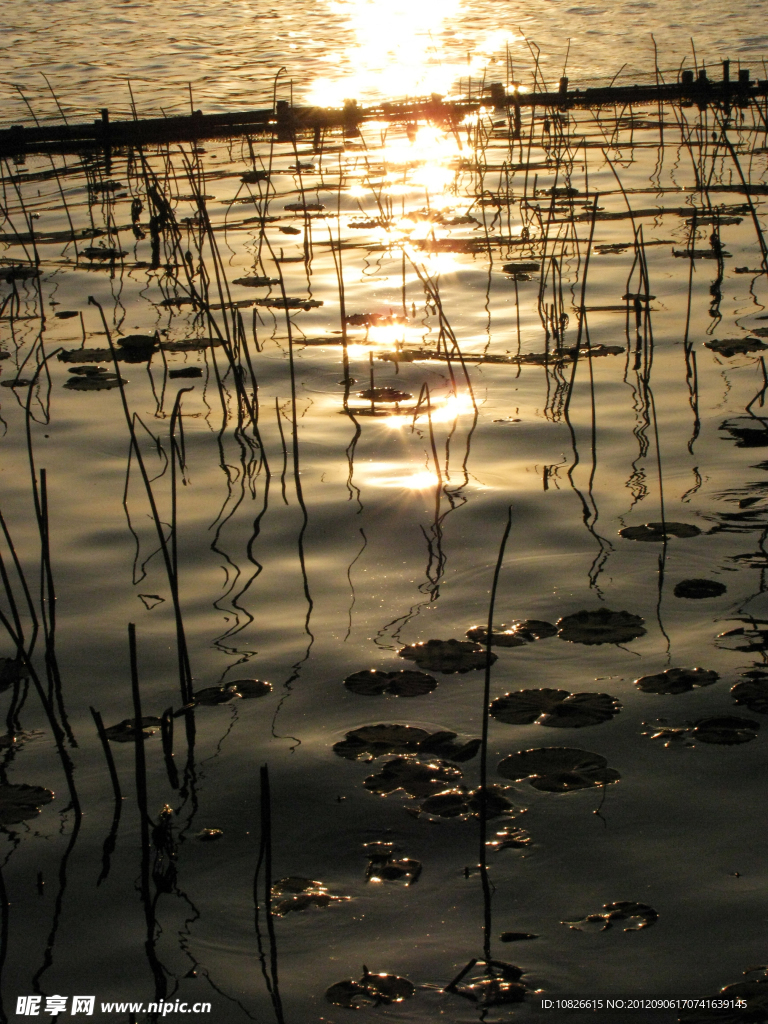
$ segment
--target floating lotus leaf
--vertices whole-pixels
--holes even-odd
[[[717,682],[720,677],[717,672],[696,667],[691,669],[681,668],[668,669],[660,673],[644,676],[635,680],[635,685],[642,691],[646,693],[667,694],[678,694],[689,691],[695,687],[709,686]]]
[[[549,792],[567,792],[619,782],[620,774],[607,766],[606,758],[577,748],[552,747],[527,750],[508,756],[499,763],[498,771],[501,776],[516,781],[529,780],[534,788]]]
[[[112,353],[109,348],[103,349],[80,348],[72,350],[63,350],[57,355],[58,360],[67,363],[77,363],[82,361],[91,362],[99,362],[112,361]]]
[[[545,620],[527,619],[516,621],[512,626],[512,632],[517,636],[529,642],[547,638],[557,635],[558,630],[555,625]]]
[[[692,731],[692,738],[706,743],[722,745],[734,745],[744,743],[755,739],[760,727],[758,723],[752,720],[735,716],[723,716],[703,719],[698,721]]]
[[[136,719],[126,719],[115,725],[105,729],[105,734],[109,740],[113,740],[117,742],[133,742],[136,737]],[[155,733],[156,729],[151,727],[158,727],[162,724],[160,718],[153,716],[146,716],[141,719],[141,729],[149,731],[141,731],[141,737],[147,738]]]
[[[196,705],[213,706],[228,702],[241,696],[233,682],[222,686],[215,686],[204,688],[194,693],[192,702],[187,706],[191,707]]]
[[[223,838],[224,834],[223,830],[216,828],[204,828],[194,836],[198,841],[205,842],[213,842]]]
[[[643,721],[643,726],[648,727],[640,735],[647,736],[652,740],[660,740],[667,749],[674,747],[692,747],[693,745],[690,741],[691,729],[689,723],[683,726],[669,726],[666,719],[657,719],[655,724]]]
[[[588,645],[597,645],[605,643],[626,643],[644,635],[646,631],[643,626],[644,621],[641,617],[625,611],[612,611],[606,608],[602,608],[592,611],[584,610],[560,619],[557,624],[560,638],[566,641]]]
[[[619,535],[626,539],[645,542],[661,542],[671,537],[688,538],[700,535],[701,530],[694,525],[675,522],[652,522],[639,526],[627,527],[619,531]]]
[[[0,386],[11,388],[18,388],[27,387],[33,384],[31,380],[20,378],[13,379],[0,382]]]
[[[768,714],[768,677],[759,677],[746,680],[735,685],[730,691],[736,704],[746,706],[751,711],[763,714]]]
[[[204,338],[190,338],[176,341],[166,342],[161,342],[160,348],[164,351],[175,353],[183,353],[193,351],[202,351],[210,347],[217,347],[223,344],[222,339],[206,337]]]
[[[480,977],[476,972],[470,975],[470,980],[462,984],[451,983],[446,990],[459,994],[484,1007],[514,1004],[524,1001],[527,990],[525,984],[519,980],[523,973],[520,968],[502,961],[493,960],[486,964],[478,963],[478,970],[483,967],[483,973]]]
[[[240,278],[234,280],[232,283],[246,287],[258,287],[275,285],[279,283],[279,279],[274,279],[264,276],[249,276]]]
[[[333,750],[341,756],[354,760],[396,753],[415,753],[418,749],[419,743],[429,737],[429,733],[424,730],[409,726],[388,724],[365,726],[347,733],[344,740],[334,745]]]
[[[415,798],[423,798],[448,789],[462,779],[462,772],[453,766],[437,761],[429,763],[423,763],[405,758],[397,758],[384,765],[380,773],[366,778],[363,784],[368,790],[384,796],[401,789],[409,796]]]
[[[610,695],[598,693],[584,693],[570,694],[567,690],[545,689],[519,691],[508,694],[493,701],[490,707],[491,714],[500,720],[512,724],[531,724],[535,722],[547,727],[580,727],[599,724],[609,720],[622,709],[620,703]]]
[[[431,676],[423,672],[404,670],[393,672],[387,672],[371,669],[353,673],[344,680],[344,684],[353,692],[362,695],[380,695],[386,692],[399,696],[409,697],[423,695],[432,691],[437,685],[437,681]]]
[[[0,786],[0,825],[5,826],[16,824],[34,817],[40,813],[41,806],[49,804],[54,798],[54,792],[39,786],[32,786],[24,784],[5,784]]]
[[[14,266],[6,266],[0,268],[0,281],[11,283],[20,280],[30,280],[40,277],[40,268],[29,265],[16,265]]]
[[[57,311],[54,316],[59,319],[67,319],[75,317],[79,315],[77,311],[71,310],[67,310],[63,311]]]
[[[740,354],[744,354],[764,350],[768,348],[764,343],[757,338],[751,337],[743,337],[732,339],[715,339],[705,342],[705,347],[727,358]]]
[[[293,896],[272,903],[272,913],[278,916],[283,916],[292,912],[299,912],[310,909],[323,909],[335,903],[348,901],[350,897],[335,896],[328,893],[309,892]]]
[[[295,227],[289,226],[279,226],[278,229],[281,233],[291,235],[298,235],[302,234],[301,229]]]
[[[531,933],[515,932],[509,931],[511,932],[503,932],[499,937],[501,942],[527,941],[535,939],[539,937],[538,935]]]
[[[355,1009],[364,1003],[371,1001],[376,1005],[398,1003],[412,997],[416,991],[415,986],[408,980],[397,976],[385,974],[371,974],[364,966],[364,973],[359,982],[349,979],[336,984],[328,988],[325,994],[328,1001],[335,1005]]]
[[[399,656],[415,661],[420,667],[430,671],[436,671],[444,674],[461,673],[485,668],[487,651],[481,646],[471,641],[447,640],[432,639],[427,641],[404,647],[398,652]],[[491,654],[491,662],[497,661],[497,655]]]
[[[500,631],[493,631],[491,634],[491,646],[511,647],[524,646],[527,642],[526,638],[520,636],[512,629]],[[488,635],[487,626],[472,626],[465,634],[471,640],[479,644],[486,644]]]
[[[235,688],[240,697],[247,699],[255,699],[266,695],[272,691],[272,685],[266,681],[255,679],[237,679],[231,681],[228,685]]]
[[[324,305],[322,300],[305,299],[293,297],[271,297],[252,300],[255,305],[283,309],[298,309],[307,310]]]
[[[106,390],[115,388],[129,382],[114,373],[110,373],[100,368],[94,368],[95,372],[70,377],[63,386],[69,390],[88,391]]]
[[[322,883],[318,881],[299,876],[290,876],[278,880],[274,882],[271,888],[271,893],[274,897],[289,894],[294,895],[307,892],[314,892],[319,893],[327,891],[327,887]]]
[[[531,845],[532,839],[526,831],[521,829],[505,829],[495,834],[495,838],[486,842],[486,847],[491,850],[498,852],[504,849],[523,849]]]
[[[674,588],[674,595],[678,597],[692,599],[702,599],[718,597],[725,593],[727,589],[725,585],[717,581],[698,578],[680,581]]]
[[[203,376],[203,369],[197,366],[191,366],[169,370],[169,379],[190,378],[199,378]]]
[[[415,884],[419,879],[422,869],[421,861],[411,858],[396,858],[391,844],[379,843],[366,845],[366,852],[369,862],[365,877],[366,882],[398,881],[406,878],[408,886]]]
[[[269,180],[269,175],[267,171],[256,169],[244,173],[241,177],[241,182],[247,184],[254,184],[261,181],[265,181]]]
[[[98,246],[96,247],[84,247],[81,251],[86,258],[91,260],[106,261],[112,262],[127,255],[127,252],[115,248]]]
[[[462,788],[458,788],[428,797],[420,805],[419,811],[441,817],[451,818],[456,817],[479,816],[481,812],[481,789],[469,792]],[[507,787],[492,785],[486,789],[486,818],[490,819],[512,812],[513,806],[506,796]]]
[[[156,335],[143,334],[127,335],[119,339],[119,345],[127,349],[153,349],[159,345],[159,341]]]
[[[606,931],[610,929],[615,921],[636,921],[635,926],[629,925],[623,929],[625,932],[642,930],[654,924],[657,920],[659,915],[650,905],[632,901],[621,901],[604,905],[601,912],[588,915],[582,919],[560,922],[568,925],[573,930],[582,930],[581,925],[588,924],[602,924],[601,931]]]
[[[414,395],[389,387],[373,388],[358,392],[358,397],[374,402],[387,403],[398,403],[412,399]]]
[[[312,212],[319,212],[325,210],[325,205],[318,203],[300,203],[296,202],[287,204],[284,207],[285,210],[293,212],[301,212],[305,211]],[[302,169],[309,169],[309,167],[302,167]]]
[[[502,271],[506,273],[532,273],[541,270],[541,262],[532,262],[516,261],[502,265]]]

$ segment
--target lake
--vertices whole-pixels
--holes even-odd
[[[532,92],[599,85],[676,82],[683,70],[764,80],[765,4],[756,2],[710,20],[704,3],[523,4],[330,2],[284,7],[253,3],[127,3],[5,1],[3,125],[91,121],[107,106],[112,119],[295,105],[336,108],[352,97],[368,110],[356,125],[63,152],[16,152],[3,160],[0,283],[2,699],[1,1019],[50,1013],[140,1022],[188,1014],[217,1022],[474,1021],[614,1019],[619,1011],[653,1024],[768,1021],[764,936],[768,569],[767,264],[768,126],[765,94],[718,103],[636,102],[527,106]],[[428,111],[373,105],[437,95]]]

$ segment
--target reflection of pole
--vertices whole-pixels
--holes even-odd
[[[272,867],[271,804],[268,765],[263,765],[260,770],[261,812],[261,845],[254,883],[254,896],[256,903],[256,927],[259,949],[261,954],[261,940],[258,924],[258,895],[257,884],[259,872],[263,862],[265,875],[264,880],[264,904],[270,948],[270,961],[269,976],[266,971],[262,952],[262,970],[271,999],[278,1024],[284,1024],[284,1020],[278,982],[277,948],[271,904],[272,895],[271,888]]]
[[[486,963],[491,960],[491,892],[487,869],[487,773],[490,691],[492,656],[492,642],[495,600],[507,540],[511,530],[512,506],[508,507],[507,522],[500,546],[492,584],[487,626],[486,647],[485,681],[484,686],[480,769],[479,862],[484,904],[484,941],[483,950]]]

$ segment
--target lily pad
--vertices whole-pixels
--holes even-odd
[[[482,809],[481,790],[467,791],[462,786],[452,790],[427,797],[420,805],[420,812],[447,818],[479,816]],[[485,810],[487,820],[512,812],[513,806],[506,795],[509,788],[491,784],[486,790]]]
[[[292,297],[271,297],[252,300],[254,304],[267,307],[283,309],[298,309],[307,310],[324,305],[322,300],[305,299]]]
[[[344,902],[350,899],[350,897],[335,896],[326,892],[308,892],[277,901],[272,904],[272,912],[278,916],[283,916],[292,912],[299,912],[310,909],[323,909],[335,903]]]
[[[228,685],[235,688],[240,697],[246,699],[253,699],[265,696],[272,691],[272,685],[266,681],[255,679],[237,679],[230,682]]]
[[[204,828],[194,836],[199,842],[213,842],[223,838],[224,834],[223,830],[216,828]]]
[[[533,787],[548,792],[567,792],[619,782],[620,776],[614,769],[608,768],[606,759],[600,755],[576,748],[551,747],[530,749],[506,757],[499,763],[498,771],[501,776],[516,781],[528,780]]]
[[[718,597],[725,593],[727,589],[726,586],[718,581],[697,578],[680,581],[674,588],[674,595],[677,597],[691,599],[704,599]]]
[[[500,941],[504,942],[525,941],[532,940],[540,937],[536,934],[510,931],[501,933],[499,937]]]
[[[423,798],[451,788],[463,777],[459,768],[438,761],[424,763],[400,757],[386,763],[380,773],[366,778],[363,784],[369,791],[385,796],[402,789],[408,796],[415,798]]]
[[[214,686],[201,689],[193,694],[193,699],[187,707],[192,707],[197,705],[210,706],[214,706],[225,703],[241,696],[235,684],[230,683],[222,686]]]
[[[380,695],[388,693],[398,696],[409,697],[424,695],[435,689],[437,682],[434,678],[426,673],[406,670],[388,672],[372,669],[353,673],[344,680],[344,685],[353,692],[362,695]]]
[[[544,620],[528,619],[524,619],[513,623],[511,630],[515,635],[528,642],[549,638],[557,635],[558,629],[554,624]]]
[[[16,824],[34,817],[40,813],[41,806],[49,804],[54,798],[54,792],[39,786],[32,786],[24,784],[6,784],[0,786],[0,825],[5,826]]]
[[[16,388],[27,387],[33,384],[31,380],[20,378],[13,379],[0,382],[0,386],[11,388]]]
[[[358,397],[374,402],[387,403],[398,403],[412,399],[414,395],[389,387],[373,388],[358,392]]]
[[[523,646],[528,642],[526,638],[521,636],[513,629],[494,631],[491,634],[491,646],[510,647]],[[478,644],[487,644],[488,633],[487,626],[479,626],[474,626],[467,630],[466,635],[469,639]]]
[[[561,922],[568,925],[573,930],[581,931],[584,924],[602,924],[601,931],[606,931],[611,929],[615,921],[625,921],[636,922],[628,924],[623,930],[626,932],[642,930],[651,926],[657,921],[659,915],[650,905],[633,901],[621,901],[603,905],[601,912],[590,914],[581,919]]]
[[[365,852],[369,862],[365,877],[366,882],[372,881],[376,882],[397,881],[405,879],[408,886],[415,884],[419,879],[422,869],[421,861],[411,858],[399,858],[394,856],[394,849],[392,844],[380,843],[370,843],[365,846]]]
[[[502,265],[502,272],[513,274],[518,273],[532,273],[541,270],[541,262],[521,261],[516,261]]]
[[[627,527],[619,531],[620,536],[626,539],[644,542],[663,542],[671,537],[688,538],[700,535],[701,529],[691,524],[672,522],[652,522],[639,526]]]
[[[169,379],[190,378],[199,378],[203,376],[203,369],[197,366],[190,366],[169,370]]]
[[[29,678],[29,671],[24,665],[23,660],[16,658],[0,658],[0,692],[4,691],[22,680]]]
[[[40,277],[40,271],[38,267],[27,265],[10,266],[0,267],[0,281],[10,283],[19,280],[30,280]]]
[[[129,349],[152,349],[158,346],[158,337],[153,334],[137,334],[121,337],[119,341],[120,346]]]
[[[265,181],[269,180],[269,176],[268,171],[256,169],[244,173],[241,177],[241,182],[247,184],[254,184],[261,181]]]
[[[94,247],[85,247],[81,252],[87,259],[99,261],[112,262],[127,255],[127,252],[113,247],[103,247],[98,246]]]
[[[720,677],[717,672],[696,667],[691,669],[683,668],[676,668],[668,669],[660,673],[644,676],[635,680],[635,684],[642,692],[661,694],[678,694],[690,691],[695,687],[709,686],[717,682]]]
[[[642,617],[623,611],[614,612],[604,607],[593,611],[583,610],[560,619],[557,624],[560,638],[565,641],[590,645],[597,645],[605,643],[627,643],[645,634]]]
[[[482,646],[471,641],[447,640],[433,639],[404,647],[398,652],[399,656],[415,661],[420,668],[445,674],[462,673],[485,668],[487,652]],[[497,655],[491,654],[491,664],[497,659]]]
[[[609,695],[600,693],[580,693],[572,694],[564,690],[543,688],[518,691],[508,694],[493,701],[489,709],[492,716],[509,724],[537,724],[550,727],[566,727],[575,728],[599,724],[612,719],[622,709],[619,701]]]
[[[752,711],[762,714],[768,714],[768,677],[755,677],[736,684],[730,691],[737,705],[744,705]]]
[[[279,279],[274,279],[264,276],[257,275],[239,278],[234,280],[232,283],[246,287],[256,287],[269,286],[279,284]]]
[[[113,373],[108,372],[102,368],[94,367],[94,371],[70,377],[63,386],[69,390],[88,391],[106,390],[115,388],[129,381]]]
[[[364,974],[358,983],[350,979],[331,986],[325,993],[327,1000],[335,1005],[355,1009],[364,1003],[371,1001],[376,1005],[398,1003],[412,997],[417,990],[409,980],[394,975],[382,974],[371,974],[364,966]]]
[[[476,969],[463,984],[451,983],[446,990],[460,995],[483,1007],[489,1007],[516,1004],[524,1001],[527,991],[525,984],[520,980],[523,973],[522,968],[501,961],[493,960],[486,964],[479,961]],[[482,975],[478,974],[482,968]]]
[[[480,739],[474,739],[462,744],[456,742],[457,733],[447,731],[440,731],[430,734],[424,730],[409,726],[393,724],[376,724],[362,727],[347,733],[344,740],[335,744],[333,748],[335,753],[350,760],[371,760],[386,754],[413,754],[420,753],[461,762],[475,757],[480,745]]]
[[[134,742],[136,737],[136,719],[125,719],[117,724],[105,729],[105,734],[109,740],[120,742]],[[146,716],[141,719],[142,738],[148,738],[156,732],[156,728],[161,725],[161,719],[155,716]]]
[[[732,357],[736,355],[749,353],[768,349],[768,346],[757,338],[751,337],[740,337],[742,338],[712,340],[705,342],[705,347],[727,358]]]
[[[692,731],[692,738],[706,743],[721,745],[733,745],[745,743],[755,739],[760,727],[759,723],[752,720],[735,716],[721,716],[699,720]]]

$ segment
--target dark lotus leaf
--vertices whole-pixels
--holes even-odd
[[[67,319],[75,317],[79,315],[77,311],[71,310],[65,311],[58,311],[55,313],[55,317],[61,319]]]
[[[703,719],[697,722],[692,733],[693,738],[710,744],[727,745],[741,744],[755,739],[760,728],[759,723],[749,719],[733,716],[724,716]]]
[[[639,616],[624,611],[614,612],[604,607],[593,611],[584,610],[562,618],[557,623],[560,638],[566,641],[588,645],[597,645],[605,643],[626,643],[644,635],[646,631],[643,626],[644,620]]]
[[[368,851],[369,864],[364,881],[396,881],[406,878],[408,886],[415,884],[419,879],[422,869],[421,861],[411,858],[394,858],[390,843],[390,852],[376,851]],[[372,846],[384,847],[388,844],[368,844]]]
[[[661,740],[665,748],[669,748],[675,746],[692,747],[690,740],[691,729],[689,725],[681,726],[669,726],[666,719],[657,719],[656,724],[643,722],[647,729],[640,735],[647,736],[652,740]]]
[[[621,711],[621,703],[609,694],[585,692],[570,695],[563,701],[555,705],[539,719],[538,725],[548,727],[575,728],[596,725],[610,720]]]
[[[280,917],[292,912],[298,912],[313,908],[320,909],[325,908],[336,902],[344,902],[350,897],[340,897],[325,893],[310,892],[300,894],[276,901],[272,905],[272,912]]]
[[[201,367],[195,366],[191,366],[169,370],[169,379],[190,378],[199,378],[203,376],[203,371]]]
[[[635,685],[642,691],[646,693],[667,694],[678,694],[689,691],[695,686],[699,687],[712,685],[720,678],[717,672],[696,667],[691,669],[679,668],[668,669],[660,673],[644,676],[635,681]]]
[[[15,265],[17,266],[4,267],[0,268],[0,281],[8,283],[19,280],[28,280],[36,278],[40,276],[40,268],[29,265]]]
[[[202,351],[209,347],[217,347],[223,344],[222,339],[206,337],[204,338],[190,338],[176,341],[166,342],[161,342],[160,346],[162,350],[173,353],[177,352],[181,353],[193,351]]]
[[[86,391],[108,390],[118,387],[129,382],[125,379],[120,377],[116,374],[112,373],[103,372],[98,374],[92,374],[70,377],[63,386],[69,390]]]
[[[542,268],[540,262],[532,262],[516,261],[502,265],[502,271],[506,273],[530,273],[538,271]]]
[[[136,719],[126,719],[115,725],[105,729],[105,734],[109,740],[113,740],[117,742],[131,742],[135,741]],[[147,738],[155,733],[155,728],[148,727],[158,727],[162,724],[160,718],[153,716],[146,716],[141,719],[141,726],[142,730],[150,729],[147,731],[142,731],[142,737]]]
[[[125,336],[119,339],[119,345],[127,349],[135,348],[138,349],[151,349],[159,345],[158,339],[157,335],[139,334]]]
[[[513,806],[506,796],[508,788],[496,785],[491,785],[486,788],[486,818],[495,818],[512,810]],[[469,794],[468,806],[472,812],[479,815],[481,811],[481,789],[479,788]]]
[[[738,354],[745,354],[757,351],[764,350],[768,348],[764,343],[757,338],[751,337],[743,337],[734,339],[715,339],[705,342],[705,347],[725,357],[729,358]]]
[[[529,642],[547,638],[557,635],[558,630],[556,626],[551,623],[544,620],[528,619],[515,622],[512,627],[512,632],[517,636]]]
[[[256,169],[257,170],[246,171],[241,177],[241,183],[252,184],[262,181],[267,181],[269,177],[268,171]]]
[[[597,768],[574,771],[565,771],[538,777],[531,780],[531,784],[534,788],[547,792],[564,793],[611,784],[620,781],[620,772],[610,768]]]
[[[619,535],[626,539],[648,542],[661,542],[671,537],[688,538],[700,535],[701,530],[694,525],[675,522],[652,522],[640,526],[628,527],[619,531]]]
[[[420,808],[423,812],[445,818],[458,817],[468,813],[468,794],[461,790],[453,790],[429,797],[421,803]]]
[[[254,304],[267,307],[285,309],[299,309],[306,310],[319,307],[323,305],[323,300],[305,299],[294,297],[270,297],[252,300]]]
[[[238,679],[230,681],[228,685],[235,688],[240,697],[247,699],[255,699],[266,695],[272,691],[272,687],[270,683],[262,680],[254,679]]]
[[[485,668],[487,651],[478,644],[468,641],[432,639],[428,641],[407,646],[399,651],[399,656],[415,661],[421,668],[446,674],[461,673]],[[491,662],[496,661],[496,655],[491,654]]]
[[[213,842],[223,838],[224,834],[223,830],[216,828],[204,828],[194,836],[198,841],[205,842]]]
[[[334,752],[348,759],[355,760],[390,754],[413,753],[417,751],[421,742],[429,738],[430,734],[424,730],[409,726],[390,724],[364,726],[347,733],[345,739],[334,745]]]
[[[365,779],[363,785],[371,791],[384,796],[401,789],[409,796],[415,798],[423,798],[449,789],[462,779],[462,773],[457,767],[439,762],[423,763],[405,758],[397,758],[384,765],[381,772]]]
[[[531,845],[532,841],[531,837],[525,830],[519,829],[513,830],[504,830],[496,833],[496,838],[486,842],[486,846],[493,851],[498,852],[504,849],[523,849]]]
[[[461,987],[457,990],[467,995],[480,1005],[485,1006],[496,1006],[520,1003],[524,1001],[526,993],[525,985],[519,982],[507,981],[501,978],[484,978],[469,985]]]
[[[429,674],[413,670],[401,670],[389,673],[390,679],[387,689],[389,693],[402,697],[411,697],[425,695],[435,689],[438,682]]]
[[[214,706],[219,704],[226,703],[235,698],[241,697],[234,682],[226,685],[207,687],[195,692],[190,706],[200,705],[207,706]]]
[[[109,348],[103,349],[95,349],[81,348],[73,350],[64,350],[60,352],[57,357],[60,361],[67,363],[92,362],[112,362],[112,353]]]
[[[371,998],[366,987],[350,979],[331,985],[326,991],[325,995],[327,1000],[334,1005],[346,1008],[357,1009],[362,1002],[366,1002]]]
[[[526,638],[520,636],[515,630],[511,629],[509,630],[492,632],[491,637],[491,646],[511,647],[522,646],[528,642]],[[473,626],[466,632],[466,636],[471,640],[479,644],[486,644],[488,635],[486,626]]]
[[[649,905],[633,901],[621,901],[603,905],[601,912],[588,915],[582,919],[560,922],[569,925],[572,930],[581,930],[580,925],[587,924],[602,924],[601,930],[605,931],[611,928],[614,921],[637,921],[636,926],[628,925],[623,931],[638,931],[651,926],[657,921],[659,914]]]
[[[678,597],[692,599],[701,599],[717,597],[725,593],[727,589],[725,585],[717,581],[698,578],[680,581],[674,588],[674,595]]]
[[[371,974],[366,969],[361,981],[370,996],[380,1002],[386,1004],[398,1003],[413,996],[417,990],[409,980],[394,975],[384,974]]]
[[[490,706],[490,712],[493,717],[503,722],[514,725],[531,724],[543,714],[550,711],[558,704],[570,696],[569,691],[557,689],[544,688],[538,689],[522,690],[507,694],[494,700]]]
[[[295,227],[289,226],[279,226],[278,229],[281,233],[285,234],[294,235],[298,235],[302,234],[301,229]]]
[[[502,942],[524,941],[538,938],[539,936],[533,933],[513,932],[503,932],[499,937]]]
[[[558,747],[528,749],[508,756],[499,763],[498,770],[500,775],[513,781],[522,781],[533,777],[550,775],[557,772],[588,771],[607,767],[607,760],[603,756],[577,748]]]
[[[347,677],[344,681],[344,685],[354,692],[360,695],[382,695],[389,686],[391,676],[389,672],[371,669],[356,672]]]
[[[434,744],[427,749],[423,744],[420,748],[420,752],[431,752],[451,761],[461,763],[473,759],[476,755],[481,745],[481,740],[476,738],[469,741],[464,744],[460,744],[449,742],[438,744]]]
[[[114,261],[127,255],[127,252],[115,248],[101,247],[86,247],[82,250],[82,254],[87,258],[91,260],[110,261]]]
[[[746,680],[735,685],[730,691],[736,704],[746,706],[751,711],[763,714],[768,714],[768,678],[760,677]]]
[[[321,882],[313,880],[300,876],[290,876],[278,880],[274,882],[271,888],[272,896],[277,896],[289,894],[294,895],[307,892],[312,892],[321,893],[326,891],[326,887]]]
[[[389,403],[398,403],[412,399],[414,395],[389,387],[373,388],[358,392],[358,397],[374,402]]]
[[[232,283],[247,287],[256,287],[269,286],[280,283],[278,279],[274,279],[264,276],[249,276],[236,279]]]
[[[32,383],[31,380],[20,378],[13,379],[0,382],[0,386],[11,388],[29,387]]]
[[[105,368],[94,365],[82,365],[80,366],[70,367],[68,372],[80,376],[102,376],[108,373]]]
[[[293,212],[301,212],[305,211],[314,212],[319,212],[325,210],[325,205],[318,203],[297,203],[290,203],[285,205],[283,209]],[[309,169],[309,167],[302,166],[302,169]]]
[[[40,806],[49,804],[54,798],[54,792],[39,786],[32,786],[24,784],[6,784],[0,786],[0,825],[5,826],[16,824],[34,817],[40,813]]]

